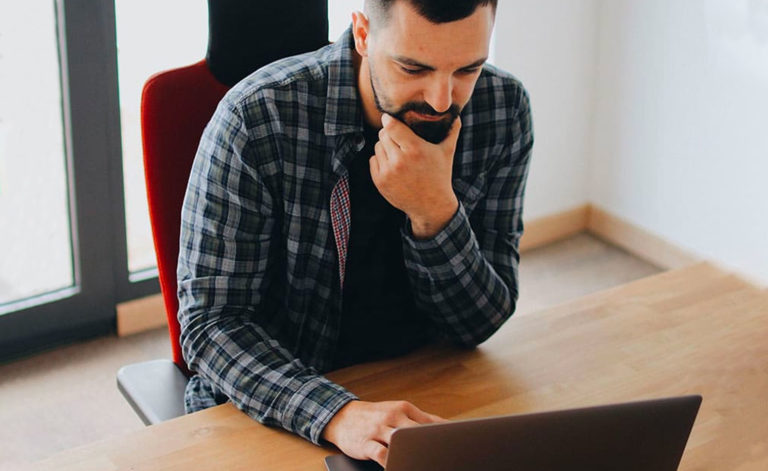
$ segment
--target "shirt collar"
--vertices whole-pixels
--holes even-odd
[[[363,117],[362,106],[357,87],[357,77],[355,73],[353,57],[354,51],[354,41],[351,26],[341,36],[337,42],[330,46],[326,109],[324,125],[324,133],[330,136],[354,133],[359,133],[363,131]]]

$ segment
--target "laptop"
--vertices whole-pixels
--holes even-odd
[[[694,395],[574,409],[467,420],[397,429],[391,438],[386,471],[551,471],[572,470],[673,471],[677,469],[702,400],[701,396]],[[328,471],[382,471],[381,467],[373,461],[356,461],[341,454],[325,458]]]

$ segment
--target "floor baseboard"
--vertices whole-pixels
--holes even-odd
[[[167,322],[162,295],[158,294],[118,304],[117,307],[117,333],[120,337],[142,332],[165,326]]]
[[[694,264],[702,261],[702,259],[679,247],[659,236],[632,224],[602,209],[592,205],[589,212],[588,227],[589,232],[595,236],[626,250],[632,254],[655,265],[667,270],[680,268]]]
[[[590,205],[583,205],[573,209],[525,222],[525,228],[524,233],[520,241],[520,251],[522,252],[544,246],[569,237],[583,231],[587,230],[590,210]]]

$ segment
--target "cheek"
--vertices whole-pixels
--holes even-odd
[[[470,80],[459,80],[455,83],[453,91],[453,102],[463,108],[467,104],[471,97],[473,93],[477,78],[473,78]]]
[[[421,98],[419,81],[406,77],[402,77],[402,74],[394,74],[392,78],[387,84],[387,92],[392,101],[400,105],[414,101],[420,101],[420,96]]]

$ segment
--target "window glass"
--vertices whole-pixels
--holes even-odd
[[[72,286],[74,282],[66,152],[65,153],[60,70],[55,7],[53,1],[34,0],[19,2],[0,2],[0,252],[0,312],[12,302]]]
[[[115,0],[118,59],[118,72],[122,137],[123,167],[128,257],[128,266],[131,273],[154,268],[156,264],[146,197],[140,125],[140,102],[143,85],[150,76],[158,72],[195,63],[203,59],[206,53],[208,33],[208,15],[206,0]]]

